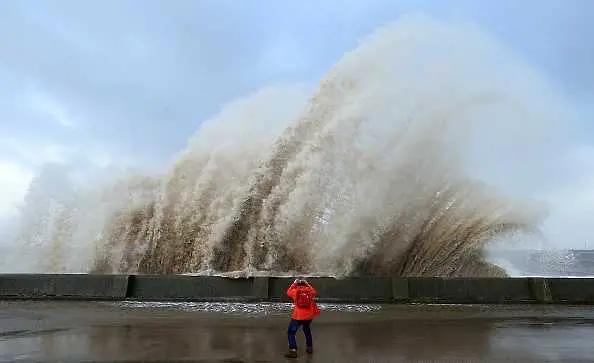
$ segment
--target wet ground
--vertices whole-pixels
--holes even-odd
[[[281,357],[286,348],[287,305],[277,304],[163,304],[76,302],[0,302],[0,362],[42,361],[53,362],[107,361],[148,362],[162,361],[211,362],[401,362],[429,361],[436,362],[594,362],[594,307],[416,305],[384,306],[323,305],[323,313],[313,324],[315,354],[291,360]],[[297,340],[303,346],[304,339],[300,332]]]

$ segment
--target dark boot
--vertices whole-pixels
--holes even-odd
[[[313,354],[313,347],[309,346],[308,348],[307,346],[307,354]]]
[[[298,356],[297,351],[292,349],[284,355],[287,358],[297,358]]]

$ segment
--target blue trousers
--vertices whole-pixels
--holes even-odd
[[[289,349],[297,349],[296,334],[300,326],[302,326],[303,330],[306,340],[306,347],[313,347],[313,342],[311,330],[311,326],[312,320],[297,320],[291,319],[287,331],[288,335]]]

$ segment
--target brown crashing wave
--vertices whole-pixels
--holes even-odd
[[[272,142],[250,147],[250,139],[236,139],[233,150],[208,150],[190,145],[165,176],[130,182],[129,193],[141,192],[151,197],[128,207],[112,211],[98,243],[92,272],[152,273],[157,274],[243,272],[265,274],[407,276],[505,276],[504,270],[487,262],[484,250],[491,241],[513,234],[534,232],[539,218],[520,202],[505,197],[464,173],[461,160],[470,141],[468,134],[494,104],[505,104],[507,84],[482,82],[492,71],[472,62],[481,57],[461,58],[455,55],[464,54],[464,33],[424,21],[408,20],[379,31],[357,49],[341,59],[322,81],[318,89],[296,118],[291,118],[285,131]],[[222,119],[236,118],[238,124],[251,122],[275,103],[261,99],[235,113],[228,111]],[[445,44],[462,47],[435,54],[419,77],[428,74],[430,79],[408,77],[419,72],[413,55],[418,51],[419,61],[428,59],[424,51]],[[365,143],[360,141],[370,135],[380,139]],[[264,110],[255,108],[254,104],[264,104]],[[477,74],[464,73],[479,69]]]

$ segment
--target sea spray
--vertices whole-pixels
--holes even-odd
[[[526,200],[509,197],[485,180],[480,180],[469,165],[480,165],[482,140],[494,146],[493,138],[511,147],[510,140],[529,146],[548,130],[552,119],[542,108],[551,105],[526,90],[540,85],[534,72],[507,56],[507,51],[473,29],[451,26],[420,17],[407,17],[378,30],[335,64],[312,94],[297,86],[271,87],[232,104],[203,125],[166,174],[156,177],[138,176],[107,186],[76,190],[56,212],[36,206],[28,219],[46,222],[27,224],[22,243],[38,242],[40,250],[53,252],[39,254],[45,271],[180,273],[220,273],[239,271],[248,274],[388,275],[401,276],[493,276],[505,273],[485,261],[484,246],[504,235],[535,232],[543,215],[538,205]],[[76,255],[77,244],[92,254]]]

